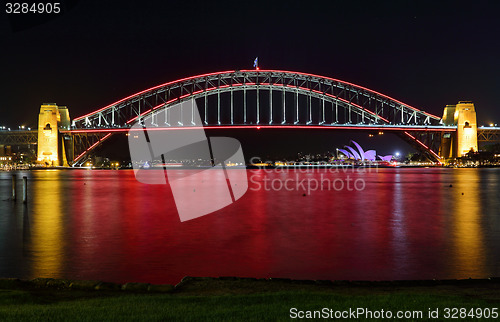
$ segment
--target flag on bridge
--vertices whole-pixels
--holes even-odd
[[[257,69],[258,70],[259,69],[258,64],[258,57],[256,57],[254,61],[253,67]]]

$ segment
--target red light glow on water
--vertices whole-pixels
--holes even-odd
[[[17,214],[25,220],[8,220],[7,215],[0,218],[1,243],[0,257],[6,259],[0,264],[3,277],[49,277],[120,282],[177,283],[184,276],[205,276],[278,277],[299,279],[362,280],[481,278],[500,275],[500,237],[495,232],[500,228],[495,220],[500,200],[496,192],[500,186],[500,171],[488,171],[488,179],[484,179],[485,169],[379,169],[375,172],[344,172],[330,173],[325,169],[314,172],[279,172],[272,170],[248,170],[249,184],[247,193],[233,204],[214,213],[184,222],[180,221],[169,185],[150,185],[137,182],[132,171],[73,170],[69,171],[34,171],[30,175],[29,213]],[[1,203],[1,213],[14,213],[23,207],[13,208],[12,203]]]

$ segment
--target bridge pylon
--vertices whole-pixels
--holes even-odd
[[[447,126],[457,126],[457,131],[454,133],[444,133],[442,136],[441,144],[439,153],[441,157],[447,159],[460,157],[472,150],[474,151],[478,151],[477,135],[477,125],[475,108],[473,102],[467,101],[459,101],[459,103],[455,105],[445,105],[442,122]]]
[[[51,166],[68,166],[67,159],[67,146],[64,142],[65,137],[61,136],[59,131],[69,129],[70,125],[69,111],[66,106],[59,106],[54,103],[45,103],[41,105],[39,117],[38,136],[37,159],[38,162]]]

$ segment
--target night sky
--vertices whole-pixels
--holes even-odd
[[[500,63],[500,5],[485,5],[455,1],[236,1],[221,2],[201,1],[74,1],[62,1],[63,14],[48,16],[23,15],[8,16],[3,8],[0,23],[0,49],[2,84],[0,125],[15,127],[19,125],[35,126],[40,105],[45,101],[69,106],[71,118],[85,114],[143,89],[180,78],[215,71],[252,68],[253,59],[258,55],[261,69],[278,69],[307,72],[337,78],[370,88],[437,115],[442,115],[443,106],[470,99],[476,104],[479,124],[500,123]]]

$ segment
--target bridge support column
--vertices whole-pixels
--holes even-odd
[[[243,123],[246,124],[247,120],[247,112],[246,103],[247,105],[246,96],[246,88],[244,88],[243,91],[243,109],[244,113],[243,118]]]
[[[461,101],[456,105],[447,105],[444,110],[443,119],[444,125],[457,126],[457,131],[454,133],[443,133],[440,149],[440,156],[446,159],[460,157],[471,151],[478,151],[477,136],[477,125],[475,108],[473,103],[469,101]]]
[[[296,119],[294,123],[294,124],[298,124],[299,122],[299,98],[298,96],[299,92],[297,87],[295,94],[296,111]]]
[[[269,93],[269,97],[270,113],[270,117],[269,124],[272,124],[273,122],[273,109],[272,92],[272,88],[270,85]]]
[[[285,124],[286,122],[286,109],[285,111],[286,105],[286,96],[285,87],[283,84],[282,95],[282,120],[281,124]]]
[[[259,124],[260,122],[260,108],[259,99],[260,101],[259,92],[259,87],[257,84],[257,92],[256,103],[256,107],[257,119],[256,124]]]
[[[66,158],[66,154],[63,143],[59,144],[61,138],[59,134],[59,129],[69,129],[70,121],[68,109],[64,106],[58,106],[54,103],[45,103],[41,105],[39,117],[38,135],[37,160],[39,162],[51,166],[67,165]]]

